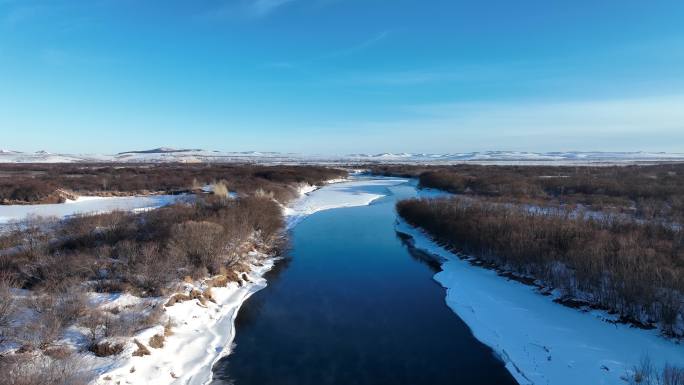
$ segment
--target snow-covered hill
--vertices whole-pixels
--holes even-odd
[[[494,151],[437,154],[421,153],[400,153],[352,154],[341,156],[309,155],[273,152],[228,152],[198,149],[178,149],[161,147],[149,150],[126,151],[111,155],[87,154],[57,154],[41,151],[32,153],[8,150],[0,150],[0,163],[55,163],[100,162],[151,163],[169,163],[173,162],[188,163],[206,162],[229,163],[264,163],[268,164],[281,163],[409,163],[442,164],[465,163],[517,164],[532,163],[543,164],[582,163],[616,163],[674,161],[684,161],[684,153],[644,152],[540,152]]]

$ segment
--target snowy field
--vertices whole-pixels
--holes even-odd
[[[30,215],[34,216],[62,218],[77,214],[87,214],[111,212],[116,210],[129,211],[147,210],[160,207],[174,202],[180,199],[187,199],[188,195],[151,195],[149,196],[109,197],[80,197],[75,200],[68,200],[64,203],[56,204],[14,205],[0,205],[0,225],[23,219]]]
[[[681,366],[684,362],[684,346],[661,337],[656,330],[642,330],[625,325],[607,322],[608,315],[600,311],[584,312],[554,303],[552,297],[539,294],[533,287],[498,276],[495,271],[474,266],[435,244],[421,231],[401,221],[397,225],[397,230],[413,237],[415,247],[443,258],[442,271],[436,274],[435,279],[447,290],[446,303],[471,329],[476,338],[492,348],[506,364],[508,369],[520,384],[549,384],[553,385],[606,384],[624,385],[626,376],[645,355],[649,356],[653,364],[659,369],[667,362]]]

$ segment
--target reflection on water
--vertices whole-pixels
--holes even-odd
[[[394,230],[394,203],[397,198],[415,195],[415,189],[407,184],[389,189],[395,194],[370,206],[334,210],[317,213],[299,224],[292,233],[291,258],[280,261],[268,278],[269,286],[251,297],[239,312],[234,352],[214,365],[215,384],[366,384],[515,384],[502,364],[487,347],[475,340],[464,323],[444,304],[444,290],[431,278],[440,265],[429,256],[407,247]]]

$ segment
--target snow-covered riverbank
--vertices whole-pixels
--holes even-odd
[[[628,325],[608,322],[609,316],[600,311],[583,312],[554,303],[552,296],[542,296],[533,287],[499,276],[495,271],[475,266],[433,243],[423,232],[401,221],[397,225],[397,231],[410,235],[416,248],[437,256],[442,260],[442,271],[436,274],[434,279],[447,289],[446,303],[470,327],[475,337],[490,347],[499,355],[518,382],[522,384],[549,384],[553,385],[604,384],[625,385],[625,379],[643,357],[648,356],[656,367],[660,368],[666,363],[680,365],[684,364],[684,346],[661,337],[656,330],[645,330],[633,328]]]
[[[208,383],[211,378],[211,369],[214,363],[230,352],[230,346],[235,334],[234,323],[241,305],[253,294],[266,286],[266,281],[263,275],[273,267],[274,259],[255,253],[255,263],[247,275],[248,279],[242,286],[232,281],[225,287],[211,287],[211,294],[213,301],[192,300],[181,302],[165,308],[165,313],[172,325],[171,334],[165,338],[164,346],[157,349],[149,348],[150,355],[134,356],[133,352],[138,348],[132,343],[128,344],[126,350],[115,358],[100,358],[90,357],[91,365],[101,374],[93,383],[98,385],[125,384],[153,385],[180,384],[200,385]],[[164,326],[160,325],[140,332],[135,337],[138,341],[147,346],[151,337],[158,334],[164,334]]]
[[[125,351],[115,359],[89,357],[91,364],[99,373],[98,378],[92,383],[97,385],[124,384],[181,384],[200,385],[210,382],[214,363],[231,352],[231,345],[235,335],[235,319],[242,304],[253,294],[268,285],[263,275],[276,263],[274,258],[261,255],[256,258],[248,280],[241,287],[236,283],[230,283],[225,287],[211,288],[214,301],[202,304],[197,300],[185,301],[166,308],[166,314],[174,325],[171,335],[167,337],[164,346],[159,349],[149,349],[152,354],[140,357],[133,356],[136,346],[131,342]],[[360,180],[334,181],[319,188],[315,186],[303,187],[300,191],[301,196],[284,209],[289,226],[293,226],[307,216],[322,210],[365,205],[390,193],[387,187],[407,182],[402,179]],[[134,337],[146,345],[152,335],[163,333],[163,326],[159,325],[141,332]]]

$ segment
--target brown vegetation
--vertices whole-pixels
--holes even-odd
[[[486,166],[476,165],[430,166],[387,165],[371,167],[371,171],[378,174],[417,177],[421,187],[437,188],[445,191],[497,201],[551,205],[587,205],[593,210],[612,210],[634,215],[647,220],[666,220],[684,222],[684,163],[642,166],[611,166],[601,167],[579,166]]]
[[[124,344],[120,342],[114,342],[103,340],[104,341],[93,342],[89,347],[89,351],[93,352],[96,356],[101,357],[106,357],[119,354],[124,350]]]
[[[159,334],[152,336],[149,340],[148,345],[152,348],[158,349],[163,347],[164,345],[165,339],[164,335],[160,334]]]
[[[8,342],[20,348],[11,354],[0,356],[0,376],[17,373],[13,384],[64,383],[50,378],[53,368],[62,368],[66,383],[78,384],[83,373],[65,366],[73,360],[74,353],[56,343],[63,335],[65,328],[77,324],[86,330],[90,343],[84,348],[99,356],[117,355],[123,352],[126,340],[145,328],[166,323],[164,334],[154,335],[149,342],[150,347],[161,348],[165,337],[172,334],[170,320],[161,320],[164,309],[157,298],[143,298],[138,304],[119,307],[92,307],[86,299],[86,292],[128,292],[143,297],[157,297],[176,291],[183,280],[191,281],[211,276],[210,285],[223,286],[240,279],[239,272],[249,268],[247,253],[255,248],[265,253],[274,253],[284,246],[284,224],[280,204],[296,196],[299,182],[317,184],[327,179],[342,176],[345,172],[321,167],[206,165],[113,166],[75,165],[0,165],[0,202],[53,202],[52,194],[64,195],[64,189],[88,193],[127,194],[152,191],[172,192],[195,190],[204,184],[215,183],[217,194],[199,194],[193,204],[181,203],[142,213],[117,212],[95,215],[74,216],[60,221],[29,218],[4,229],[0,236],[0,343]],[[172,296],[167,305],[180,300],[198,300],[202,306],[213,299],[210,287],[203,292],[198,290]],[[149,349],[137,340],[135,355],[149,355]],[[27,289],[21,297],[13,295],[11,288]],[[237,199],[227,199],[228,190],[240,193]],[[15,322],[18,311],[22,311],[22,322]],[[46,373],[35,373],[31,370],[42,370]]]
[[[149,355],[151,354],[148,348],[141,343],[136,339],[133,340],[133,341],[137,347],[137,349],[131,355],[139,357]]]
[[[342,170],[315,166],[270,166],[223,164],[161,164],[157,165],[143,164],[0,164],[0,204],[33,203],[55,203],[63,201],[65,197],[63,190],[73,191],[82,195],[122,195],[143,194],[154,192],[175,193],[193,191],[205,184],[215,184],[217,194],[225,196],[228,190],[242,194],[250,194],[260,189],[269,193],[279,201],[286,202],[296,196],[292,185],[299,183],[319,184],[326,180],[345,176],[346,172]]]
[[[684,290],[684,234],[679,227],[652,222],[628,219],[624,217],[596,216],[586,217],[580,212],[568,210],[539,211],[520,206],[453,197],[440,199],[419,199],[400,201],[397,206],[399,214],[411,224],[422,227],[438,241],[458,251],[473,255],[495,266],[543,281],[547,285],[557,288],[566,296],[585,299],[592,303],[619,313],[623,318],[645,323],[659,323],[665,332],[681,335],[683,331],[674,327],[683,319],[682,294]]]
[[[2,383],[8,385],[84,385],[88,384],[90,378],[88,373],[83,370],[77,359],[70,356],[68,358],[56,359],[48,357],[37,358],[30,353],[0,356],[0,373],[3,374]]]

